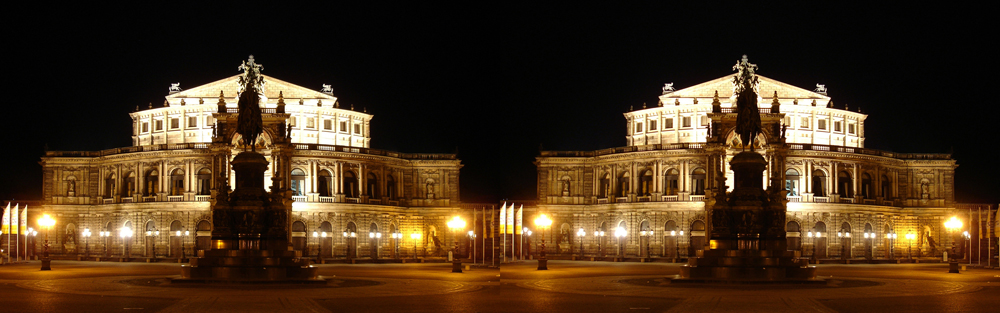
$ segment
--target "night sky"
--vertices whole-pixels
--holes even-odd
[[[1000,171],[995,163],[997,149],[997,52],[987,46],[996,41],[995,25],[988,22],[989,7],[937,7],[817,6],[619,7],[608,5],[491,6],[476,4],[445,6],[284,7],[253,2],[235,2],[226,4],[102,7],[86,5],[39,7],[7,12],[4,21],[4,118],[0,127],[8,141],[0,163],[0,198],[33,200],[41,198],[41,167],[37,164],[46,146],[51,150],[98,150],[131,145],[129,113],[150,103],[161,107],[170,82],[189,88],[237,74],[237,66],[251,54],[264,66],[264,74],[312,89],[331,84],[342,105],[372,112],[371,148],[404,152],[457,153],[464,164],[461,175],[462,201],[473,202],[535,198],[536,174],[533,162],[541,146],[544,150],[592,150],[626,145],[624,111],[656,104],[662,83],[673,82],[677,90],[732,73],[731,67],[744,53],[759,66],[758,74],[808,89],[823,82],[837,107],[866,112],[866,147],[899,152],[952,153],[960,165],[956,171],[957,201],[1000,203]]]

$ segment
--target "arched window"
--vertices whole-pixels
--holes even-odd
[[[842,197],[849,198],[854,196],[853,191],[853,182],[852,178],[849,173],[845,171],[838,172],[838,194]]]
[[[881,194],[885,199],[889,199],[892,198],[891,181],[890,181],[888,176],[886,175],[882,175],[881,178]]]
[[[617,197],[624,197],[628,195],[630,191],[630,176],[629,172],[623,172],[619,178],[616,194]]]
[[[389,199],[393,199],[397,198],[396,191],[396,182],[393,176],[391,175],[386,175],[386,195]]]
[[[211,170],[206,168],[198,171],[197,177],[197,190],[199,195],[209,195],[211,191]]]
[[[599,183],[599,193],[598,197],[601,198],[608,198],[610,193],[610,176],[607,172],[600,178]]]
[[[123,187],[121,191],[121,197],[130,197],[133,192],[135,192],[135,186],[136,182],[135,173],[130,171],[123,177]]]
[[[333,193],[332,190],[332,176],[330,172],[326,170],[320,170],[317,181],[317,191],[319,194],[319,196],[327,197],[331,197]],[[348,197],[356,197],[356,195],[348,195]],[[356,184],[356,178],[355,180],[355,186]]]
[[[378,183],[378,178],[375,174],[370,172],[367,176],[366,186],[367,188],[367,192],[371,198],[380,198],[381,196]]]
[[[114,173],[111,173],[106,177],[105,182],[105,197],[109,198],[113,196],[115,193],[117,189],[116,188],[116,178]]]
[[[639,194],[642,196],[649,196],[652,191],[652,182],[653,178],[652,171],[646,170],[640,177],[640,183]]]
[[[787,169],[785,175],[786,175],[785,182],[785,189],[789,191],[788,196],[799,196],[799,172],[794,169]]]
[[[699,168],[692,171],[691,178],[692,187],[693,195],[705,195],[706,179],[706,173],[704,169]]]
[[[174,196],[183,195],[184,191],[184,171],[181,169],[176,169],[171,172],[170,179],[171,183],[170,184],[170,195]]]
[[[677,195],[679,191],[679,171],[675,169],[668,169],[665,174],[665,195]]]
[[[820,170],[815,170],[812,175],[812,190],[815,196],[820,197],[825,197],[827,193],[826,192],[826,182],[825,173]]]
[[[863,198],[867,199],[871,199],[873,195],[872,190],[872,180],[870,175],[866,173],[863,173],[861,179],[861,187],[860,191]]]
[[[353,171],[345,171],[343,174],[343,186],[346,197],[353,198],[357,198],[359,195],[359,185],[358,178]]]
[[[154,170],[149,170],[151,171],[146,172],[144,179],[145,188],[144,193],[145,196],[155,196],[159,190],[159,178],[158,171]]]
[[[304,185],[306,177],[305,172],[300,169],[293,169],[290,174],[291,182],[290,189],[293,193],[294,196],[304,196]]]

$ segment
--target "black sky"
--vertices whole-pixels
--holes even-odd
[[[631,106],[654,105],[663,82],[682,88],[730,74],[731,65],[744,54],[760,66],[759,74],[807,89],[824,82],[836,106],[867,112],[866,147],[901,152],[953,153],[960,166],[956,172],[956,197],[963,202],[1000,202],[1000,171],[993,160],[998,142],[995,135],[997,77],[991,44],[996,38],[986,7],[914,7],[813,5],[803,6],[705,6],[619,7],[608,5],[491,6],[483,4],[441,7],[388,5],[287,7],[283,4],[236,2],[182,7],[169,4],[114,7],[83,5],[36,7],[6,14],[4,21],[5,81],[6,117],[0,126],[9,143],[0,163],[0,199],[40,199],[42,171],[37,163],[46,144],[50,150],[97,150],[130,145],[130,112],[149,103],[160,106],[171,82],[188,88],[237,74],[236,67],[251,53],[265,66],[264,74],[312,89],[331,83],[341,103],[373,112],[371,147],[404,152],[457,152],[464,163],[461,179],[463,201],[472,202],[535,198],[536,171],[532,163],[541,145],[547,150],[592,150],[626,145],[623,113]]]

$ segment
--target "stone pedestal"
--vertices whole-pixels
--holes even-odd
[[[709,231],[708,229],[708,247],[696,247],[695,256],[689,258],[675,282],[717,282],[740,283],[769,282],[825,282],[816,278],[816,268],[809,266],[806,260],[799,260],[800,251],[788,251],[784,228],[786,212],[785,190],[781,190],[780,183],[774,183],[766,192],[763,188],[763,172],[768,164],[760,154],[745,151],[738,154],[731,160],[736,186],[732,193],[725,193],[725,187],[716,189],[706,204]]]
[[[212,249],[198,251],[198,258],[192,258],[189,264],[182,267],[182,278],[173,282],[235,282],[239,283],[266,282],[307,282],[326,283],[317,277],[317,268],[311,266],[309,260],[302,257],[301,252],[292,249],[290,243],[291,194],[277,190],[271,193],[264,190],[264,174],[269,162],[261,155],[254,152],[242,152],[233,159],[232,165],[236,173],[236,190],[230,194],[225,188],[218,193],[212,207],[213,218]]]

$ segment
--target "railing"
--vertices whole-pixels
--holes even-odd
[[[678,201],[678,195],[665,195],[661,197],[662,201],[667,202],[674,202]]]
[[[113,204],[114,202],[114,198],[103,198],[103,204]]]
[[[950,160],[952,155],[943,153],[898,153],[894,152],[863,148],[812,144],[789,144],[789,148],[792,150],[802,150],[827,151],[870,155],[901,159],[917,159],[940,160]]]
[[[186,143],[184,144],[164,144],[137,146],[125,147],[108,149],[97,151],[46,151],[44,156],[51,157],[97,157],[110,155],[148,151],[173,150],[203,149],[207,149],[209,144],[205,143]]]
[[[184,196],[168,196],[168,202],[180,202],[184,201]]]
[[[344,199],[346,203],[360,204],[360,199],[358,198],[352,198],[348,197]],[[321,198],[321,202],[323,202],[322,200],[322,196]],[[332,200],[331,201],[332,203]]]
[[[772,108],[758,108],[759,113],[767,114],[772,113]],[[727,108],[721,108],[721,113],[738,113],[731,107]]]
[[[894,202],[890,200],[884,200],[883,203],[884,206],[894,206]]]
[[[651,196],[641,196],[637,197],[637,202],[650,202],[651,200]]]
[[[142,198],[142,202],[154,202],[156,201],[156,197],[154,196],[145,196],[143,197]]]
[[[133,203],[133,198],[131,197],[125,197],[121,198],[121,203]]]
[[[211,195],[195,195],[195,201],[210,201],[211,199]]]
[[[387,203],[387,205],[398,206],[400,205],[400,202],[397,200],[388,200]]]
[[[607,204],[609,203],[609,199],[607,198],[598,198],[597,200],[597,204]]]
[[[829,203],[829,197],[814,197],[813,199],[815,203]]]
[[[703,195],[691,195],[690,197],[690,201],[695,202],[704,201],[705,196]]]
[[[412,153],[402,153],[375,149],[333,145],[311,144],[294,144],[294,148],[297,150],[312,150],[338,152],[358,153],[372,155],[377,155],[412,160],[453,160],[457,159],[457,155],[453,154],[434,154]]]
[[[334,197],[326,196],[319,196],[319,202],[322,203],[333,203],[334,201]],[[353,202],[356,203],[358,202]]]
[[[610,148],[591,151],[541,151],[539,156],[546,157],[593,157],[614,154],[647,151],[673,150],[684,149],[704,149],[704,143],[676,143],[672,144],[659,144]],[[902,159],[951,160],[951,154],[933,153],[900,153],[862,148],[813,144],[804,144],[792,143],[788,145],[790,150],[802,150],[825,151],[870,155]]]
[[[801,196],[787,196],[787,198],[789,201],[790,202],[801,202]]]
[[[541,151],[541,156],[546,157],[590,157],[613,154],[646,151],[672,150],[683,149],[704,149],[704,143],[675,143],[673,144],[659,144],[636,146],[631,146],[611,148],[592,151]]]
[[[292,199],[297,202],[305,202],[307,201],[307,197],[305,196],[292,196]]]
[[[382,201],[381,199],[369,199],[369,204],[371,204],[380,205]]]
[[[616,197],[615,199],[615,203],[628,203],[628,197]]]
[[[275,108],[261,108],[261,113],[266,114],[272,114],[276,113],[277,109]],[[238,108],[226,108],[226,113],[234,114],[238,114],[239,112]]]

